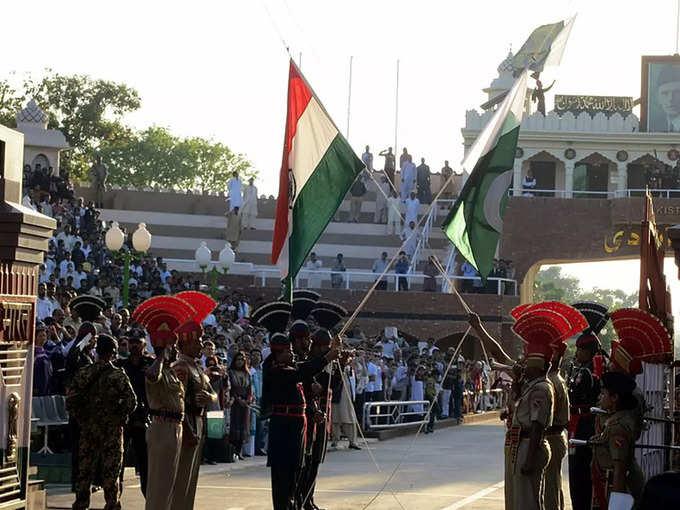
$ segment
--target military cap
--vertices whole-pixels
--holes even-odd
[[[278,333],[282,333],[286,330],[292,307],[290,303],[283,301],[274,301],[261,306],[250,315],[252,321],[267,329],[270,334]]]
[[[347,314],[346,310],[337,304],[325,301],[319,301],[311,313],[320,328],[314,332],[312,336],[313,342],[318,345],[329,345],[332,339],[331,332],[335,326],[337,326]]]
[[[98,297],[90,295],[82,295],[74,298],[69,302],[69,308],[75,311],[82,320],[92,322],[99,318],[102,311],[106,306],[106,302],[102,299]]]
[[[602,385],[608,392],[620,395],[629,395],[632,393],[636,386],[635,380],[631,377],[629,375],[618,372],[607,372],[603,374],[601,379]]]
[[[572,306],[581,312],[588,322],[588,328],[577,338],[576,345],[578,347],[594,346],[599,349],[601,345],[598,335],[609,319],[608,307],[599,303],[582,301],[584,302],[574,302]]]

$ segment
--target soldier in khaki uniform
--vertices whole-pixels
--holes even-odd
[[[555,349],[551,368],[548,374],[548,378],[553,386],[555,398],[552,424],[546,431],[546,438],[550,447],[551,455],[550,461],[546,469],[545,480],[545,508],[552,510],[564,510],[564,497],[562,489],[562,463],[567,453],[567,429],[569,421],[569,400],[566,382],[560,373],[561,360],[566,349],[566,343],[562,342]]]
[[[545,433],[552,431],[555,396],[553,386],[547,376],[554,351],[563,352],[565,339],[582,331],[588,324],[580,312],[570,306],[555,302],[545,302],[532,305],[522,305],[511,311],[516,322],[511,328],[525,343],[524,349],[525,357],[523,373],[516,383],[518,389],[516,401],[510,405],[508,412],[511,422],[506,435],[505,450],[505,510],[554,510],[545,504],[545,471],[550,461],[550,449]],[[478,314],[470,313],[470,324],[488,351],[507,365],[515,363],[481,325]]]
[[[105,510],[120,509],[118,480],[123,461],[123,426],[137,405],[135,393],[125,372],[113,366],[112,361],[118,353],[118,346],[115,339],[107,335],[98,335],[96,350],[98,357],[98,362],[78,370],[68,390],[66,402],[68,411],[76,420],[80,426],[79,457],[79,469],[76,484],[76,500],[73,505],[73,510],[84,510],[89,508],[91,485],[96,472],[100,470],[106,504]]]
[[[192,317],[194,309],[182,300],[172,296],[159,296],[148,299],[137,308],[133,316],[136,322],[145,327],[149,335],[156,354],[156,361],[145,371],[145,385],[151,422],[147,430],[148,472],[145,510],[167,510],[170,506],[178,468],[181,448],[185,393],[184,386],[171,367],[177,356],[176,344],[177,336],[173,331]]]
[[[593,487],[593,510],[605,510],[610,507],[610,500],[626,501],[630,504],[640,497],[644,483],[641,472],[634,455],[635,435],[635,420],[633,414],[628,412],[638,406],[632,394],[635,387],[635,380],[621,373],[615,372],[607,372],[602,376],[603,390],[600,404],[610,414],[601,433],[594,436],[589,440],[593,451],[593,467],[602,483]]]
[[[194,308],[196,312],[192,320],[182,325],[175,331],[178,337],[180,354],[172,367],[185,389],[184,415],[180,455],[177,474],[170,509],[175,510],[193,510],[195,495],[206,431],[206,407],[218,399],[210,384],[208,377],[204,374],[199,362],[203,346],[202,341],[203,330],[201,323],[217,304],[208,296],[199,292],[186,291],[176,295]]]

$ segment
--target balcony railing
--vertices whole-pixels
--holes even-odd
[[[611,191],[563,190],[565,189],[535,189],[530,191],[519,188],[510,188],[508,192],[509,196],[531,198],[589,198],[601,198],[605,199],[622,198],[629,198],[639,196],[644,196],[646,189],[627,189]],[[653,197],[664,198],[680,198],[680,189],[649,189],[650,193]]]

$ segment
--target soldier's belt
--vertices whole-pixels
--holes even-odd
[[[174,411],[164,410],[159,410],[149,409],[149,415],[153,418],[159,418],[165,420],[174,422],[179,423],[183,420],[183,413]]]
[[[546,428],[545,433],[546,436],[553,435],[560,435],[563,431],[567,429],[567,425],[555,425],[550,427]]]
[[[306,404],[282,405],[276,404],[272,406],[272,415],[284,416],[305,417]]]

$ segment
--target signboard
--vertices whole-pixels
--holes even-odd
[[[571,112],[576,116],[582,112],[586,112],[592,114],[603,112],[609,116],[614,113],[618,113],[625,117],[632,112],[633,104],[633,98],[624,96],[604,96],[582,95],[555,95],[554,102],[554,111],[560,114]]]

